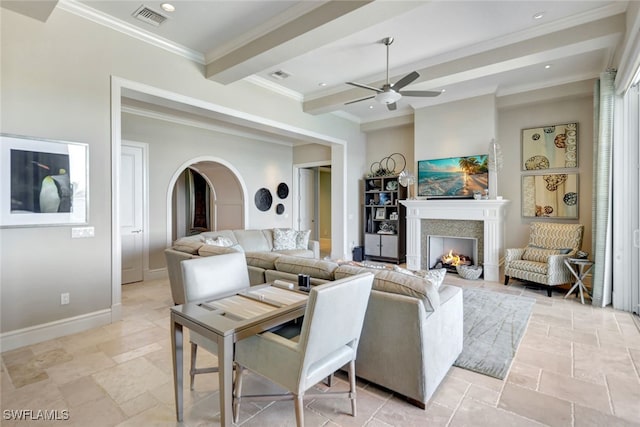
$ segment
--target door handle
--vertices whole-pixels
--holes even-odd
[[[134,234],[137,234],[142,233],[143,230],[139,229],[140,230],[134,230],[130,233]]]

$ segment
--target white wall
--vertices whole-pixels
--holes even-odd
[[[2,95],[0,100],[2,132],[45,138],[83,142],[89,145],[90,188],[89,225],[95,227],[95,237],[90,239],[70,239],[70,227],[0,229],[1,295],[1,331],[5,333],[77,316],[90,316],[100,310],[107,310],[119,301],[112,300],[111,275],[111,208],[111,76],[141,83],[189,98],[219,105],[345,141],[348,145],[346,159],[339,159],[341,171],[349,171],[346,181],[337,184],[344,194],[338,205],[340,237],[346,241],[347,230],[358,229],[357,218],[347,219],[346,210],[357,210],[357,197],[346,197],[347,189],[357,188],[358,178],[363,172],[360,162],[348,163],[351,152],[363,151],[364,138],[357,125],[332,115],[314,116],[303,113],[299,101],[283,97],[244,81],[224,86],[206,79],[202,66],[56,8],[45,24],[0,7],[0,24],[2,73],[0,80]],[[253,191],[264,184],[273,188],[282,180],[290,180],[290,168],[286,173],[282,162],[292,160],[291,149],[275,149],[286,159],[281,162],[269,154],[271,145],[242,152],[225,143],[214,155],[228,157],[247,174],[247,186]],[[197,141],[180,141],[171,147],[151,148],[151,168],[157,159],[168,167],[157,186],[151,179],[150,196],[154,202],[167,197],[166,174],[173,172],[178,161],[202,154],[207,136],[201,134]],[[251,227],[276,226],[281,220],[259,215],[256,211],[250,213]],[[151,231],[152,251],[158,251],[165,231],[154,225]],[[71,305],[59,306],[61,292],[71,293]],[[150,139],[129,130],[127,137],[140,142]],[[166,214],[164,205],[161,210],[151,210],[151,218],[158,214],[160,222]]]
[[[489,142],[496,136],[496,123],[497,117],[495,95],[485,95],[477,97],[419,109],[415,113],[415,160],[435,159],[448,157],[487,154]]]
[[[367,132],[367,150],[366,159],[368,165],[379,162],[394,153],[400,153],[406,158],[406,169],[415,173],[416,169],[414,159],[414,128],[413,123],[396,127],[393,127]],[[397,163],[396,170],[399,173],[402,169],[402,165]],[[366,172],[371,172],[370,166]],[[399,156],[393,156],[395,160]]]

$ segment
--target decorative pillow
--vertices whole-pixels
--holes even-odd
[[[545,263],[547,262],[549,256],[553,255],[557,255],[561,254],[561,250],[557,249],[548,249],[533,247],[527,247],[524,252],[522,258],[524,260],[532,261],[536,262]]]
[[[426,279],[433,284],[433,285],[437,291],[442,284],[446,275],[447,271],[445,268],[438,269],[422,270],[414,271],[410,270],[394,265],[394,271],[406,274],[415,276]]]
[[[307,249],[308,247],[310,234],[311,230],[308,230],[304,231],[297,231],[296,234],[296,249]]]
[[[210,245],[224,247],[230,247],[234,245],[234,242],[230,239],[226,237],[222,236],[218,236],[214,238],[205,238],[205,244]]]
[[[282,250],[291,250],[297,248],[297,237],[298,231],[291,229],[285,229],[273,228],[273,251]]]

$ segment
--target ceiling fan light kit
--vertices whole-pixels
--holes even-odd
[[[397,110],[396,102],[400,100],[403,96],[428,97],[440,96],[441,92],[431,91],[414,91],[400,92],[401,89],[415,81],[420,75],[415,71],[408,74],[403,77],[392,85],[389,80],[389,47],[394,41],[393,37],[386,37],[381,41],[386,47],[386,83],[380,88],[378,88],[364,84],[353,82],[345,82],[348,84],[357,87],[377,92],[376,95],[358,99],[353,101],[350,101],[345,104],[350,104],[374,98],[377,102],[387,105],[388,110]]]

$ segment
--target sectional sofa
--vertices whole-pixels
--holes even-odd
[[[368,271],[372,272],[375,277],[358,350],[356,365],[357,376],[404,396],[413,404],[424,409],[429,400],[462,350],[463,340],[463,306],[462,289],[417,276],[406,270],[402,272],[387,268],[375,268],[380,266],[344,263],[263,251],[265,252],[245,252],[252,285],[281,279],[296,284],[298,273],[311,275],[311,284],[315,285]],[[171,281],[180,280],[180,261],[197,255],[184,253],[174,246],[165,251]]]

